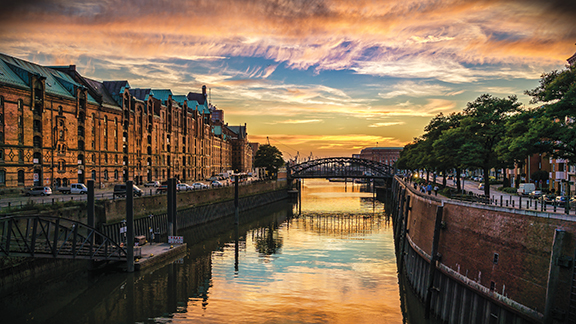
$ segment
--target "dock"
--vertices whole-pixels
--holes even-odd
[[[180,244],[160,243],[147,243],[143,245],[135,247],[134,256],[135,254],[134,270],[137,271],[162,263],[168,263],[184,257],[186,255],[186,251],[187,244],[185,243]]]

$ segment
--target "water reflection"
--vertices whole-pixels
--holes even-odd
[[[104,273],[74,278],[60,283],[59,289],[42,289],[35,295],[30,293],[25,301],[3,303],[0,307],[2,322],[17,323],[282,323],[403,323],[391,225],[383,211],[384,206],[360,185],[331,183],[305,180],[304,185],[302,215],[294,215],[295,207],[285,202],[269,205],[240,215],[240,225],[234,225],[233,217],[180,232],[189,246],[186,257],[173,263],[133,274],[117,273]]]

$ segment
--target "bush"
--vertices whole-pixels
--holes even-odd
[[[501,187],[497,189],[501,191],[502,191],[502,192],[511,194],[515,194],[517,193],[517,189],[512,187]]]

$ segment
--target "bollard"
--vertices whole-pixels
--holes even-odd
[[[512,208],[516,207],[515,206],[515,203],[513,199],[512,198],[511,203]]]
[[[557,206],[555,203],[553,206],[553,212],[556,212],[557,210]]]
[[[505,202],[505,206],[508,207],[508,205],[509,201],[507,199]]]
[[[538,209],[537,204],[538,206],[538,201],[535,201],[534,204],[534,210],[537,210]]]
[[[52,205],[56,204],[55,203],[55,201],[53,197],[52,199]]]
[[[503,204],[503,196],[500,196],[500,205],[502,208]]]

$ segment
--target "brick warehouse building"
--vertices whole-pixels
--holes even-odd
[[[369,147],[361,150],[360,154],[354,154],[353,157],[366,159],[379,162],[391,166],[393,166],[395,162],[399,159],[400,153],[403,148],[401,147]]]
[[[174,177],[184,181],[205,179],[216,173],[228,171],[234,166],[240,166],[242,172],[250,171],[251,166],[242,162],[251,159],[252,153],[246,149],[246,144],[235,139],[247,136],[245,126],[240,135],[235,133],[236,129],[223,124],[216,128],[210,117],[214,107],[208,103],[205,85],[200,93],[191,92],[186,95],[175,95],[168,89],[132,89],[127,81],[96,81],[80,75],[74,65],[62,67],[45,67],[12,57],[0,53],[0,187],[21,187],[34,185],[63,186],[92,179],[98,184],[106,185],[131,180],[138,184],[153,180],[161,181]],[[239,156],[233,152],[242,152],[247,156]]]

